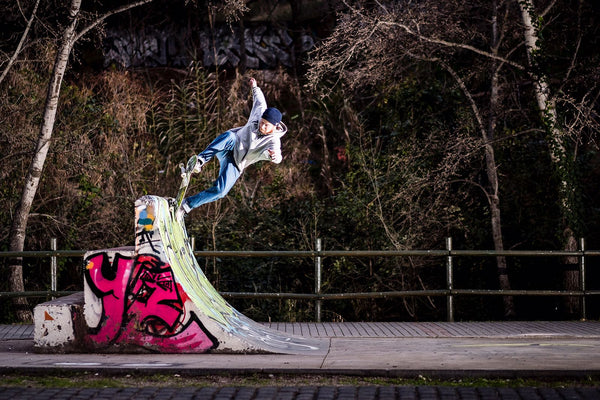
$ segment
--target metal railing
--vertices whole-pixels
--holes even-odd
[[[329,300],[364,299],[429,296],[447,296],[447,321],[454,322],[454,296],[474,295],[485,296],[575,296],[581,298],[581,320],[587,319],[586,297],[600,295],[600,290],[586,290],[586,258],[600,256],[600,250],[585,250],[585,239],[580,239],[580,248],[574,251],[552,250],[453,250],[451,238],[446,238],[446,250],[321,250],[321,239],[316,239],[315,250],[301,251],[194,251],[195,257],[240,257],[249,258],[298,257],[313,258],[315,265],[315,293],[270,293],[248,292],[219,292],[223,297],[232,298],[276,299],[297,299],[315,301],[315,319],[320,323],[322,301]],[[322,257],[411,257],[420,256],[446,258],[446,289],[343,293],[323,293],[321,289],[322,267]],[[466,256],[487,257],[577,257],[579,260],[580,290],[518,290],[454,289],[454,258]],[[56,239],[52,239],[50,251],[0,252],[0,258],[13,258],[30,257],[51,258],[51,291],[0,292],[0,297],[53,297],[71,294],[76,291],[57,291],[57,257],[83,257],[85,250],[57,250]]]

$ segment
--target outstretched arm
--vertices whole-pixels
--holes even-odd
[[[249,122],[254,121],[259,121],[263,113],[267,107],[266,100],[262,91],[257,85],[255,78],[250,78],[249,83],[252,88],[253,100],[253,104],[251,112],[249,118]]]

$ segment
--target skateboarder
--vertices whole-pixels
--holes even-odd
[[[219,159],[220,167],[219,176],[211,187],[193,196],[185,198],[176,212],[176,220],[180,221],[192,210],[204,204],[223,198],[231,189],[245,168],[254,163],[262,160],[280,163],[282,159],[280,139],[287,131],[285,124],[281,121],[282,115],[278,109],[273,107],[268,108],[262,90],[258,87],[255,79],[251,78],[249,82],[252,88],[253,100],[253,105],[248,121],[244,126],[231,129],[218,136],[199,156],[193,173],[200,173],[201,167],[215,156]]]

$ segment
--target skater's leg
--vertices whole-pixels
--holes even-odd
[[[232,153],[228,152],[224,156],[218,155],[220,162],[220,171],[219,176],[211,187],[193,196],[186,198],[183,202],[183,209],[187,212],[204,204],[215,201],[224,197],[231,189],[241,174],[234,162]]]
[[[202,163],[208,162],[211,159],[216,155],[223,152],[228,152],[234,149],[235,144],[236,136],[234,132],[228,130],[214,139],[205,150],[198,155]]]

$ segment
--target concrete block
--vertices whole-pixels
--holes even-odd
[[[34,342],[36,351],[58,353],[62,352],[82,350],[83,342],[86,330],[85,322],[83,313],[84,301],[84,295],[82,291],[74,294],[43,303],[37,305],[34,309]]]

